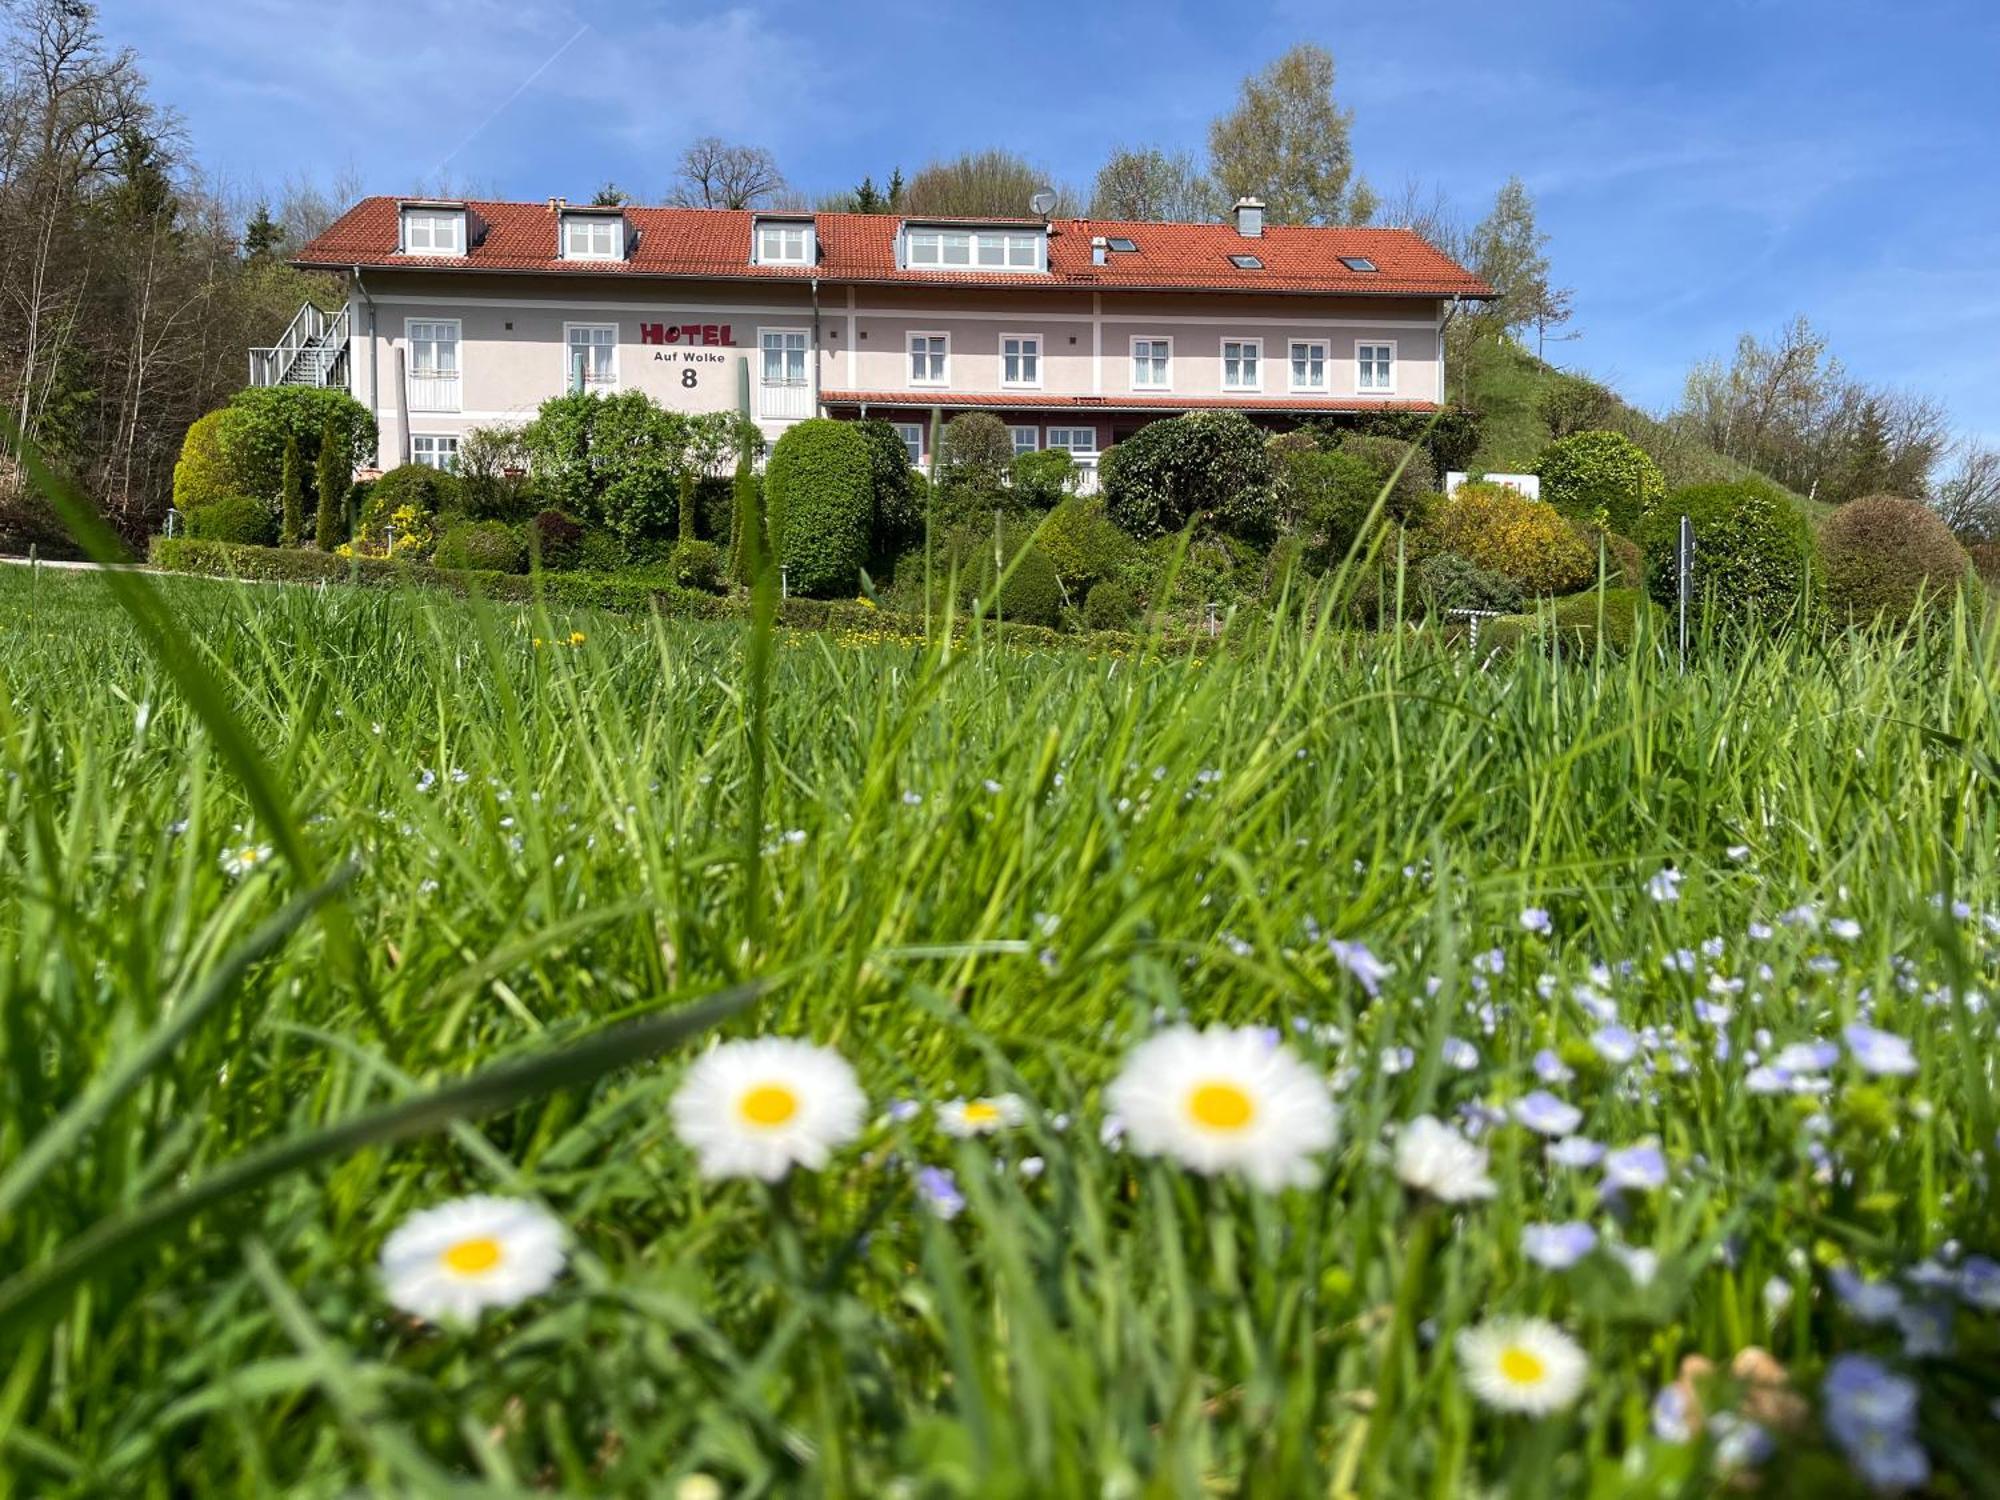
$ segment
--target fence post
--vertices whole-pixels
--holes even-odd
[[[1686,668],[1688,637],[1688,607],[1694,581],[1695,556],[1694,541],[1691,519],[1684,513],[1679,522],[1676,552],[1679,668],[1684,675]]]

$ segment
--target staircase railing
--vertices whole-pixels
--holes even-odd
[[[249,380],[254,387],[287,384],[327,385],[337,367],[344,372],[344,355],[348,339],[348,312],[345,305],[330,315],[311,302],[303,304],[275,345],[249,350]]]

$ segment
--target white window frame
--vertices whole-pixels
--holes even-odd
[[[1043,273],[1047,268],[1047,232],[1024,228],[987,228],[919,224],[904,226],[901,259],[907,269],[949,272],[1023,274]],[[958,248],[951,242],[964,241],[964,260],[954,260],[947,257],[947,248]],[[982,261],[982,251],[997,250],[998,260]]]
[[[1047,450],[1058,450],[1068,452],[1076,460],[1095,459],[1099,456],[1098,437],[1096,427],[1052,424],[1046,428],[1044,445]],[[1081,433],[1088,433],[1090,445],[1087,449],[1074,446],[1074,436]]]
[[[814,224],[808,222],[779,220],[763,221],[756,222],[753,249],[753,264],[809,266],[816,262],[816,237]],[[795,233],[800,236],[800,253],[795,256],[784,253],[785,237]],[[775,254],[767,253],[765,235],[776,235],[779,251]]]
[[[569,261],[621,261],[625,259],[625,224],[622,216],[575,214],[566,214],[561,217],[561,259]],[[585,230],[583,248],[579,249],[571,245],[572,230]],[[609,242],[603,250],[594,248],[592,243],[600,231],[605,231]]]
[[[1009,423],[1008,428],[1013,457],[1018,457],[1041,450],[1041,431],[1038,424],[1017,424]],[[1023,440],[1024,434],[1026,438],[1025,446]]]
[[[1288,390],[1294,393],[1323,393],[1329,389],[1329,372],[1331,365],[1329,341],[1321,338],[1291,339],[1287,351],[1287,372]],[[1318,383],[1299,381],[1297,377],[1297,353],[1300,349],[1317,350],[1320,371]]]
[[[1044,340],[1040,333],[1001,333],[999,346],[1000,384],[1003,389],[1040,389],[1043,384],[1043,362]],[[1032,361],[1033,378],[1010,380],[1007,376],[1010,342],[1020,346],[1013,357],[1025,364]]]
[[[1221,339],[1219,346],[1220,388],[1226,393],[1259,393],[1263,391],[1264,341],[1261,337],[1248,338],[1238,336]],[[1229,378],[1230,346],[1254,351],[1255,379],[1248,383],[1231,383]]]
[[[1357,395],[1395,395],[1397,384],[1397,341],[1392,339],[1371,339],[1357,340],[1355,347],[1355,389]],[[1363,383],[1363,350],[1388,350],[1388,383],[1384,385],[1367,385]]]
[[[463,209],[409,207],[399,210],[399,253],[422,258],[460,258],[467,253],[467,216]],[[426,222],[430,239],[430,245],[418,246],[412,244],[411,227],[418,219]],[[437,230],[440,224],[448,224],[452,231],[450,245],[439,244]]]
[[[913,388],[942,388],[950,385],[951,335],[947,330],[909,330],[906,334],[906,352],[905,367],[907,384]],[[934,358],[938,361],[939,375],[918,380],[915,373],[916,343],[918,339],[943,341],[943,349],[941,355],[927,348],[925,354],[927,363]]]
[[[921,467],[924,461],[924,449],[926,441],[926,424],[919,422],[895,422],[890,424],[903,442],[913,467]]]
[[[457,412],[463,410],[464,350],[462,319],[428,316],[414,316],[405,318],[404,341],[407,358],[406,379],[411,411],[432,412]],[[432,329],[448,327],[452,330],[450,342],[454,352],[454,366],[449,375],[420,373],[414,359],[418,340],[416,330],[420,328]],[[419,382],[439,383],[451,379],[453,400],[449,405],[419,405],[414,398]],[[442,342],[433,333],[426,340],[433,343]]]
[[[610,347],[610,367],[607,377],[593,380],[587,365],[584,390],[614,390],[619,389],[619,356],[620,332],[618,323],[582,322],[565,321],[563,325],[563,347],[562,389],[566,394],[571,388],[572,356],[577,345],[573,343],[572,336],[576,331],[610,332],[611,337],[607,344],[593,340],[589,347]]]
[[[1129,341],[1128,378],[1131,390],[1136,393],[1150,393],[1171,392],[1173,388],[1173,337],[1164,335],[1135,335]],[[1167,350],[1163,382],[1158,383],[1143,383],[1138,379],[1139,361],[1138,347],[1142,344],[1152,345],[1164,344]]]
[[[412,432],[410,436],[411,448],[411,462],[435,468],[442,472],[456,473],[458,467],[461,437],[457,434],[425,433]],[[432,444],[431,460],[420,456],[420,444]],[[448,458],[448,462],[432,461],[440,458]],[[449,445],[448,452],[442,445]]]
[[[758,361],[756,376],[758,384],[768,386],[782,386],[809,385],[811,378],[810,329],[802,327],[771,326],[758,328]],[[776,381],[769,380],[765,374],[766,341],[773,335],[789,337],[796,336],[802,341],[799,347],[801,375],[797,380],[784,377]],[[793,352],[788,344],[779,344],[781,355],[788,356]],[[787,357],[783,363],[790,363]]]

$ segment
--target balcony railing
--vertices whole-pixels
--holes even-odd
[[[761,381],[759,387],[758,415],[766,420],[791,420],[809,418],[812,414],[812,394],[808,381]]]
[[[411,371],[407,381],[409,409],[413,412],[440,413],[455,413],[461,409],[460,374],[455,370],[418,370]]]

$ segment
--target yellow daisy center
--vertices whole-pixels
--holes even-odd
[[[779,1126],[792,1119],[799,1110],[799,1098],[791,1088],[783,1084],[767,1083],[750,1088],[741,1098],[738,1108],[745,1121],[756,1126],[768,1128]]]
[[[1211,1130],[1230,1132],[1242,1130],[1250,1124],[1256,1112],[1254,1103],[1247,1091],[1234,1083],[1213,1081],[1196,1086],[1187,1097],[1187,1109],[1190,1116],[1198,1125]]]
[[[1523,1386],[1539,1384],[1546,1376],[1546,1364],[1537,1354],[1518,1346],[1509,1346],[1502,1351],[1498,1362],[1501,1375],[1512,1384]]]
[[[489,1235],[464,1239],[442,1251],[441,1259],[448,1270],[461,1275],[478,1275],[493,1269],[502,1259],[502,1251],[499,1241]]]
[[[966,1123],[972,1125],[982,1125],[997,1124],[1001,1118],[1001,1112],[997,1106],[986,1100],[977,1100],[965,1104],[963,1111],[963,1118]]]

